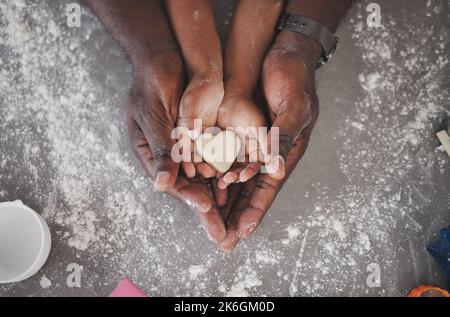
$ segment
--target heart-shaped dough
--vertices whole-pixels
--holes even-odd
[[[209,133],[204,133],[197,138],[195,142],[195,147],[197,154],[201,156],[206,162],[215,168],[218,172],[223,173],[227,172],[230,168],[238,155],[241,148],[241,141],[238,135],[231,131],[226,130],[220,132],[216,135]]]

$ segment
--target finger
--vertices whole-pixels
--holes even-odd
[[[253,163],[249,163],[239,174],[239,181],[242,182],[246,182],[253,177],[258,173],[261,165],[260,162],[251,162]]]
[[[239,176],[237,172],[235,171],[230,171],[226,173],[222,179],[223,179],[225,183],[230,184],[238,181],[239,180]]]
[[[225,221],[227,219],[231,211],[240,197],[244,184],[240,183],[236,183],[238,184],[233,184],[226,189],[227,195],[227,199],[226,203],[220,210],[222,217]]]
[[[196,164],[196,168],[197,172],[203,176],[205,178],[211,178],[215,176],[216,174],[216,170],[208,164],[203,162],[201,163]]]
[[[226,236],[223,241],[219,242],[219,247],[222,251],[226,252],[230,252],[234,250],[239,242],[240,240],[239,236],[237,234],[236,227],[232,228],[229,228],[226,232]]]
[[[239,192],[233,192],[232,196],[236,198],[236,202],[233,206],[231,211],[227,219],[227,234],[224,240],[220,243],[219,247],[226,252],[230,252],[235,249],[240,240],[238,232],[238,226],[240,217],[242,212],[248,204],[249,201],[252,195],[252,193],[256,185],[256,181],[253,179],[248,182],[244,184],[233,185],[230,189],[233,189],[240,185]]]
[[[211,181],[211,186],[215,200],[217,206],[219,207],[223,207],[226,205],[228,197],[228,190],[223,190],[218,188],[217,184],[218,180],[216,178],[212,178]]]
[[[237,228],[238,223],[239,215],[234,215],[230,214],[227,220],[226,231],[226,235],[222,242],[219,243],[219,247],[222,251],[226,252],[230,252],[234,250],[238,243],[240,239],[237,233]]]
[[[136,116],[137,117],[136,121],[147,139],[152,155],[155,170],[154,185],[157,190],[162,191],[166,191],[175,184],[178,172],[179,164],[172,160],[171,155],[171,151],[175,141],[171,139],[173,124],[163,106],[156,101],[153,105],[149,106],[150,105],[141,106],[140,109],[144,109],[142,113]]]
[[[220,242],[225,239],[226,233],[224,222],[217,208],[214,203],[212,196],[205,189],[205,184],[199,183],[191,183],[185,179],[180,177],[173,188],[169,189],[168,193],[185,203],[198,215],[200,220],[208,235],[214,242]]]
[[[312,123],[311,126],[306,129],[295,143],[287,157],[286,166],[286,176],[282,179],[275,179],[268,174],[260,174],[257,180],[256,185],[246,207],[242,212],[238,221],[237,229],[239,238],[246,238],[252,234],[256,229],[269,209],[279,191],[287,178],[293,170],[298,162],[304,154],[306,150],[313,125]]]
[[[214,204],[212,197],[202,188],[202,184],[191,183],[182,177],[179,177],[174,187],[170,188],[168,191],[169,194],[183,202],[187,204],[194,212],[205,213],[211,210]]]
[[[252,178],[252,179],[245,183],[244,183],[238,198],[234,206],[233,207],[233,213],[236,213],[240,215],[245,209],[248,205],[249,202],[256,187],[257,183],[257,178]]]
[[[237,162],[232,166],[231,170],[227,172],[224,176],[224,183],[221,183],[221,185],[226,186],[233,183],[241,182],[245,182],[257,174],[261,165],[261,160],[263,156],[260,153],[259,147],[252,150],[252,155],[246,152],[245,160],[242,162]]]
[[[220,182],[219,181],[219,185],[221,189],[225,189],[231,184],[239,182],[239,177],[241,172],[244,170],[248,163],[246,162],[237,162],[239,163],[235,163],[231,169],[219,178]]]
[[[142,131],[135,121],[135,120],[127,116],[126,122],[128,129],[128,134],[129,140],[132,146],[133,151],[140,162],[142,166],[151,179],[154,179],[155,173],[154,163],[152,159],[152,154],[146,138]]]
[[[223,177],[219,179],[217,184],[219,189],[224,190],[231,184],[237,182],[239,179],[239,174],[233,171],[228,171]]]
[[[191,178],[195,177],[196,172],[195,168],[194,159],[194,153],[192,150],[193,146],[193,142],[190,139],[188,133],[185,132],[187,131],[183,131],[179,137],[179,142],[181,143],[182,157],[182,161],[181,165],[184,171],[187,178]]]
[[[218,210],[214,205],[207,213],[198,213],[200,220],[208,235],[210,239],[216,243],[223,242],[226,237],[226,231],[224,223]]]
[[[268,171],[271,176],[276,179],[281,179],[284,177],[286,170],[286,159],[294,143],[298,138],[304,129],[310,125],[317,115],[317,105],[311,100],[310,96],[306,94],[302,94],[285,102],[285,103],[280,109],[276,117],[269,133],[268,141],[272,153],[268,159]],[[274,144],[279,144],[278,153],[274,153],[272,146]]]
[[[230,184],[238,181],[239,179],[239,170],[235,170],[233,171],[229,171],[224,175],[222,179],[226,184]]]
[[[282,179],[285,175],[286,165],[285,160],[282,156],[278,155],[277,155],[270,157],[269,161],[266,166],[267,171],[270,176],[275,179]]]
[[[186,177],[191,178],[195,177],[196,171],[194,164],[191,162],[182,162],[181,165],[186,175]]]
[[[270,206],[273,202],[281,186],[281,180],[276,180],[266,174],[261,174],[257,180],[255,189],[245,208],[241,213],[237,226],[237,235],[241,238],[246,238],[251,234],[252,234],[267,212]]]

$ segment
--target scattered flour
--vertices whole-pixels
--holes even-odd
[[[116,191],[117,187],[133,188],[146,186],[146,181],[130,163],[127,153],[121,150],[121,125],[110,125],[112,117],[116,117],[120,108],[115,106],[106,92],[101,97],[88,70],[94,69],[94,62],[84,50],[77,49],[89,41],[90,35],[98,26],[87,28],[78,34],[70,32],[61,19],[58,24],[54,21],[47,3],[31,3],[26,5],[19,1],[12,4],[0,4],[2,23],[6,24],[1,31],[2,44],[10,58],[3,60],[0,75],[1,95],[3,106],[1,111],[2,129],[13,131],[10,135],[2,137],[1,142],[18,142],[17,153],[26,159],[24,168],[30,175],[23,174],[19,177],[37,185],[44,176],[44,167],[49,169],[52,176],[52,183],[35,187],[35,194],[41,196],[44,215],[48,220],[66,228],[63,238],[67,239],[68,245],[79,250],[87,250],[92,244],[109,235],[104,229],[98,227],[98,213],[93,212],[97,197],[102,197],[99,202],[103,207],[103,212],[112,220],[109,226],[130,226],[137,213],[142,209],[132,191]],[[102,242],[102,248],[110,248],[117,243],[121,243],[121,236],[126,233],[116,229],[116,235],[108,243]],[[17,166],[16,156],[3,154],[2,158],[9,167]],[[107,184],[104,178],[108,175],[115,180],[115,184]],[[34,131],[29,126],[30,119],[34,124]],[[64,12],[62,4],[59,9]],[[135,185],[129,180],[134,179]]]
[[[195,280],[200,276],[206,273],[207,269],[202,265],[193,265],[191,266],[190,266],[188,271],[189,271],[190,278],[191,280]]]
[[[257,250],[255,253],[255,258],[257,263],[264,264],[268,264],[275,265],[280,263],[280,261],[276,254],[273,252],[266,249],[261,249],[263,250]]]
[[[302,215],[277,224],[269,215],[256,235],[243,243],[231,254],[224,254],[208,241],[198,223],[187,209],[166,196],[156,193],[129,150],[120,105],[124,103],[131,76],[131,70],[123,55],[93,16],[84,8],[81,29],[68,29],[64,22],[65,5],[70,1],[16,1],[0,4],[0,132],[0,149],[12,149],[8,152],[0,150],[0,198],[13,200],[17,198],[32,201],[50,224],[57,251],[68,256],[56,262],[84,262],[83,289],[88,295],[94,295],[100,284],[109,285],[120,276],[129,275],[151,295],[216,295],[239,296],[276,295],[358,295],[365,294],[400,295],[398,268],[416,263],[415,253],[397,248],[397,241],[411,240],[423,247],[430,213],[449,206],[432,206],[433,198],[422,193],[435,192],[436,197],[450,197],[449,189],[433,187],[436,178],[448,178],[448,157],[434,150],[434,124],[444,114],[450,114],[448,79],[450,31],[434,23],[440,1],[428,2],[430,17],[420,17],[421,24],[384,14],[382,29],[368,29],[365,24],[365,6],[360,4],[353,10],[350,26],[355,48],[360,51],[365,70],[355,78],[361,88],[362,96],[351,111],[336,119],[340,128],[332,141],[342,145],[336,155],[342,183],[337,190],[303,177],[302,182],[311,182],[311,187],[305,195],[305,207],[298,207]],[[383,267],[382,288],[368,290],[366,284],[366,265],[374,261]],[[65,275],[51,277],[55,284],[64,284]],[[406,23],[405,33],[397,33],[396,23]],[[39,282],[43,288],[51,283],[44,275]],[[403,235],[397,234],[401,225]],[[280,232],[281,236],[268,236]]]
[[[241,272],[238,273],[236,281],[231,287],[228,292],[226,292],[225,296],[232,297],[242,297],[249,296],[249,289],[260,286],[262,285],[262,281],[258,278],[256,271],[252,271],[245,274],[241,274]]]
[[[43,275],[40,280],[40,285],[42,289],[44,289],[49,288],[52,284],[51,280],[49,279],[44,275]]]
[[[300,235],[301,231],[300,227],[299,227],[295,225],[289,225],[286,229],[288,237],[288,238],[283,240],[282,243],[284,244],[288,244],[292,242],[294,240]]]
[[[333,228],[336,232],[341,240],[345,240],[347,236],[347,234],[345,232],[343,224],[338,220],[334,220],[332,224]]]

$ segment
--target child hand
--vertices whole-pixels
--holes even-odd
[[[181,99],[178,117],[178,126],[185,127],[191,131],[194,131],[194,120],[201,119],[202,122],[201,133],[207,128],[216,126],[218,110],[224,95],[223,83],[222,79],[205,76],[199,77],[194,75]],[[190,143],[191,162],[182,162],[181,165],[187,177],[191,178],[195,176],[197,172],[205,178],[215,177],[216,173],[215,169],[205,162],[194,162],[193,157],[194,147],[193,142],[197,136],[195,134]]]
[[[249,157],[258,159],[259,149],[257,137],[258,128],[267,126],[263,112],[258,107],[250,98],[242,94],[228,94],[224,99],[219,109],[218,120],[218,126],[222,129],[233,129],[241,138],[244,148],[245,162],[235,162],[230,170],[223,175],[218,175],[218,187],[225,190],[229,184],[240,182],[245,182],[258,173],[261,163],[257,160],[249,161]]]

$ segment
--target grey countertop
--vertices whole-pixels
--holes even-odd
[[[128,146],[121,107],[125,100],[131,79],[131,67],[117,45],[87,9],[82,7],[81,28],[67,28],[65,10],[68,1],[26,1],[0,2],[0,201],[20,199],[43,215],[51,228],[53,246],[47,263],[35,276],[22,282],[0,286],[0,296],[106,296],[127,275],[150,296],[189,295],[356,296],[403,296],[419,284],[428,283],[445,286],[442,271],[424,249],[427,243],[442,227],[450,224],[450,159],[436,149],[438,142],[434,134],[450,111],[450,8],[447,0],[380,0],[382,23],[381,28],[370,28],[366,23],[368,1],[361,1],[351,10],[339,30],[340,46],[331,62],[318,71],[317,82],[321,111],[308,151],[282,190],[256,234],[239,245],[235,252],[223,254],[209,241],[197,220],[187,207],[167,196],[154,191]],[[232,0],[215,3],[218,24],[223,36],[232,16]],[[68,283],[71,262],[82,268],[79,288]],[[370,284],[372,268],[380,268],[380,285]]]

